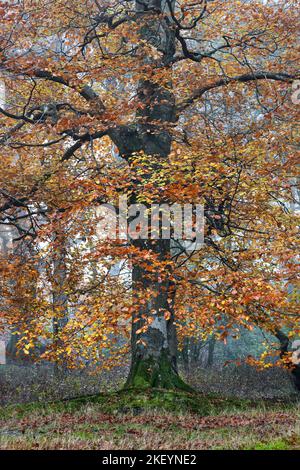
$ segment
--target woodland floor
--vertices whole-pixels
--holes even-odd
[[[287,450],[300,449],[300,401],[260,400],[225,399],[215,396],[207,396],[177,392],[167,392],[160,390],[135,392],[125,391],[45,404],[40,403],[13,405],[0,408],[0,449],[101,449],[105,450],[122,449],[126,450],[137,449],[200,449]]]

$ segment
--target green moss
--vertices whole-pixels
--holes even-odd
[[[67,412],[71,413],[78,410],[83,406],[91,404],[97,409],[102,412],[115,414],[122,413],[129,413],[138,414],[144,411],[153,410],[165,410],[177,414],[181,414],[187,412],[195,413],[202,416],[209,415],[216,415],[219,413],[231,413],[256,409],[265,411],[268,409],[277,410],[283,410],[283,402],[277,403],[270,401],[256,400],[255,402],[243,399],[221,397],[214,395],[202,395],[194,392],[192,393],[177,389],[147,388],[143,387],[139,388],[135,387],[134,388],[124,389],[117,392],[111,392],[103,394],[81,397],[74,399],[49,403],[37,403],[14,405],[0,408],[0,418],[5,419],[13,417],[21,417],[32,414],[37,413],[42,416],[49,415],[53,413]],[[294,404],[285,403],[284,409],[294,408]]]
[[[169,358],[166,352],[162,352],[158,359],[152,357],[145,359],[138,359],[132,368],[128,379],[125,388],[137,388],[139,389],[153,387],[167,389],[183,390],[187,392],[194,392],[194,390],[180,378],[173,368]]]
[[[195,393],[191,393],[180,390],[166,390],[158,388],[134,388],[120,391],[79,398],[66,401],[47,403],[28,404],[11,406],[0,409],[0,417],[4,419],[11,417],[21,417],[37,411],[41,415],[48,415],[52,413],[63,412],[73,412],[88,404],[94,404],[99,411],[112,414],[125,413],[131,413],[138,414],[144,411],[151,410],[164,410],[179,414],[187,412],[196,413],[203,416],[226,411],[250,409],[251,401],[243,400],[223,398],[212,396],[205,396]]]
[[[72,432],[72,437],[80,438],[81,439],[87,441],[92,441],[96,439],[97,439],[97,434],[94,433],[96,432],[90,431],[79,430],[79,431]]]
[[[289,450],[291,447],[288,442],[282,439],[277,439],[279,440],[275,440],[268,443],[260,443],[254,446],[253,450]]]

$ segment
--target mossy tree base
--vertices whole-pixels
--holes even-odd
[[[159,357],[136,358],[132,365],[131,369],[125,388],[135,388],[140,389],[145,388],[157,388],[171,390],[181,390],[189,392],[193,392],[194,390],[182,380],[173,366],[166,352],[162,352]]]

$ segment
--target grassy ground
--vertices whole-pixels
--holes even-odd
[[[260,449],[264,450],[279,449],[285,450],[300,449],[300,402],[224,399],[214,396],[205,396],[176,392],[166,392],[159,390],[135,392],[127,391],[99,395],[81,399],[44,404],[27,404],[4,407],[0,410],[0,449],[7,449],[155,449]]]

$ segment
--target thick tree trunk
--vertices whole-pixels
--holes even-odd
[[[174,322],[174,313],[172,305],[175,294],[175,284],[158,273],[149,275],[137,261],[133,266],[132,281],[133,297],[137,297],[146,289],[151,290],[152,294],[143,305],[139,307],[132,320],[132,361],[131,368],[127,382],[127,386],[134,387],[154,387],[190,389],[180,378],[178,374],[176,359],[177,351],[176,328]],[[145,183],[154,176],[154,172],[158,172],[161,164],[165,162],[170,153],[172,138],[167,129],[169,124],[175,121],[175,98],[169,85],[169,90],[148,78],[140,81],[137,92],[142,105],[137,115],[136,123],[128,126],[120,126],[110,131],[110,136],[118,148],[120,155],[131,164],[134,157],[134,164],[132,168],[132,192],[130,204],[135,203],[143,192]],[[167,17],[166,2],[159,0],[136,1],[137,21],[141,22],[140,34],[142,38],[160,51],[163,56],[159,65],[156,61],[155,67],[168,67],[175,52],[175,34]],[[151,250],[158,254],[160,261],[167,261],[170,257],[170,240],[132,240],[131,243],[143,250]],[[140,169],[137,159],[138,151],[149,156],[149,164],[146,168],[142,160]],[[153,59],[145,56],[145,63],[149,64]],[[160,204],[167,201],[155,200],[151,203]],[[140,332],[146,323],[148,326],[146,331]]]
[[[175,294],[175,284],[168,279],[163,279],[158,272],[154,274],[149,279],[149,275],[137,262],[133,267],[133,295],[138,295],[146,289],[151,290],[151,296],[140,306],[138,311],[132,320],[132,358],[131,367],[126,387],[157,387],[161,388],[191,390],[178,375],[177,362],[177,344],[176,327],[174,323],[174,316],[173,305]],[[170,245],[170,240],[158,240],[151,244],[151,249],[157,252],[161,260],[169,257]],[[134,244],[145,247],[146,241],[139,240]],[[147,324],[146,331],[139,332]]]

